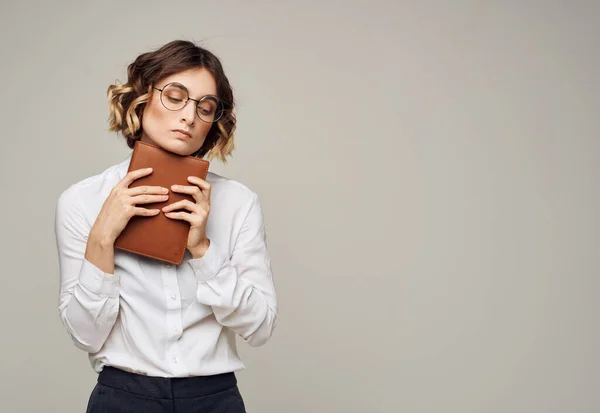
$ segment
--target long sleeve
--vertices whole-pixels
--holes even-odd
[[[273,281],[269,254],[267,250],[265,230],[261,206],[257,195],[253,194],[234,247],[231,257],[227,256],[221,248],[212,240],[204,256],[189,261],[198,281],[197,298],[200,303],[211,306],[218,322],[234,331],[252,346],[260,346],[269,339],[275,327],[277,315],[277,300]]]
[[[84,258],[90,225],[77,207],[79,200],[74,192],[67,190],[59,197],[56,208],[55,221],[55,233],[59,260],[60,276],[59,309],[60,318],[77,347],[89,353],[96,353],[101,349],[115,322],[119,311],[119,291],[120,287],[118,275],[106,274]]]

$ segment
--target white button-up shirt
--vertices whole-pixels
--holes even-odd
[[[55,219],[55,228],[60,270],[59,312],[63,323],[77,347],[88,352],[92,367],[99,373],[105,364],[145,375],[168,377],[183,377],[215,374],[239,370],[244,367],[236,348],[236,334],[252,346],[263,345],[270,337],[276,324],[277,304],[261,207],[257,195],[241,183],[209,172],[206,179],[211,185],[211,206],[206,231],[211,244],[202,258],[194,259],[187,250],[181,265],[172,265],[153,259],[116,249],[114,260],[114,274],[105,273],[84,258],[89,232],[110,190],[126,175],[131,156],[97,175],[85,179],[67,188],[58,198]]]

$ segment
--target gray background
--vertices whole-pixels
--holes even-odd
[[[221,57],[238,99],[237,151],[229,165],[213,164],[214,171],[244,182],[258,192],[263,203],[280,305],[279,325],[271,342],[257,349],[239,345],[248,368],[238,375],[249,412],[426,412],[465,413],[600,412],[598,301],[600,191],[597,182],[600,150],[599,63],[600,7],[597,1],[293,1],[63,2],[3,2],[0,9],[2,164],[1,398],[2,412],[83,412],[96,377],[84,353],[73,346],[58,318],[58,271],[53,228],[55,198],[69,185],[122,160],[129,151],[121,137],[107,132],[106,87],[117,79],[126,81],[125,68],[137,55],[177,38],[197,40]]]

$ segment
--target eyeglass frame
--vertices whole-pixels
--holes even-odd
[[[161,88],[158,88],[153,85],[152,88],[160,92],[159,100],[165,109],[172,111],[179,111],[185,108],[189,101],[190,100],[196,102],[195,115],[202,121],[206,123],[215,123],[222,118],[223,114],[225,111],[225,104],[218,96],[211,94],[203,95],[199,100],[191,98],[189,95],[189,90],[182,84],[178,82],[170,82],[165,85]],[[188,98],[180,109],[169,109],[162,100],[162,94],[164,89],[171,85],[178,85],[186,91]],[[199,116],[198,111],[198,106],[201,101],[208,97],[213,98],[217,101],[217,109],[220,113],[218,118],[211,122],[206,121]]]

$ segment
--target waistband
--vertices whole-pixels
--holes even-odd
[[[174,399],[196,397],[200,397],[220,392],[235,386],[237,383],[236,375],[232,372],[209,376],[198,376],[182,378],[169,378],[140,375],[109,366],[104,366],[98,377],[98,383],[110,387],[118,389],[142,396],[167,399]]]

